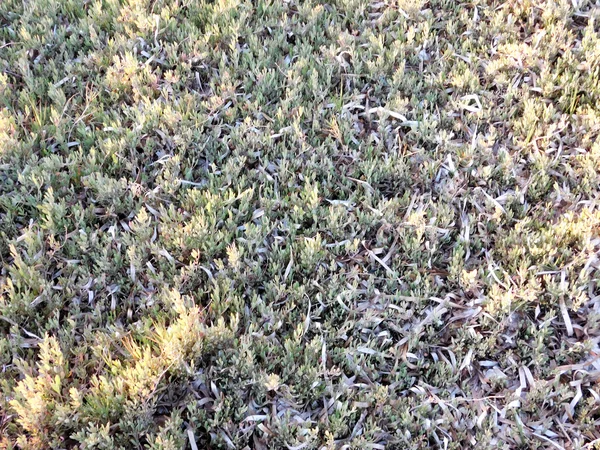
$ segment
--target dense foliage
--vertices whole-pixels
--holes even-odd
[[[326,3],[310,0],[1,0],[0,17],[0,447],[27,449],[210,449],[590,448],[600,442],[600,3],[590,0],[535,1],[531,0],[332,0]]]

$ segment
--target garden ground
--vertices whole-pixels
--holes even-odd
[[[600,447],[600,5],[592,0],[428,0],[281,0],[2,0],[0,10],[0,447],[10,449],[239,449],[596,448]]]

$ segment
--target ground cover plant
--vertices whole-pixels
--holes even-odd
[[[2,0],[0,10],[0,447],[10,449],[235,449],[600,448],[600,141],[600,3],[590,0],[428,0],[256,0]]]

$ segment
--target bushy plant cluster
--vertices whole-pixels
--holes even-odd
[[[600,444],[600,5],[595,0],[329,0],[2,0],[0,12],[0,449],[217,449],[592,448]]]

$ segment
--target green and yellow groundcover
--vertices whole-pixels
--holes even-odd
[[[1,0],[0,13],[0,448],[7,449],[518,449],[598,449],[600,442],[600,4],[597,0],[329,0]]]

